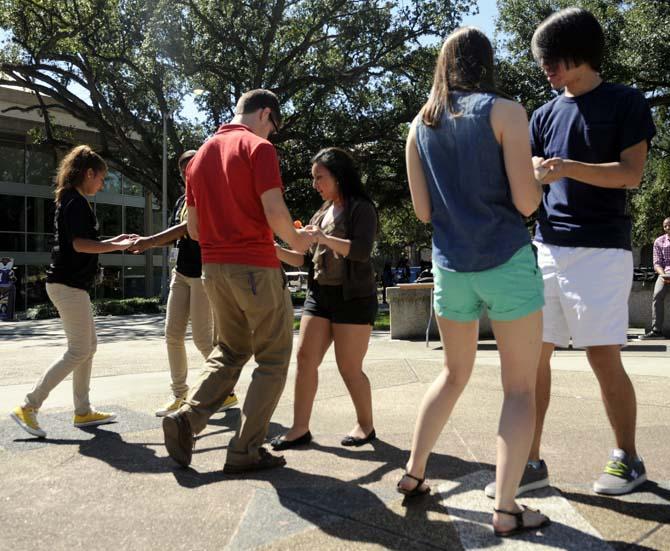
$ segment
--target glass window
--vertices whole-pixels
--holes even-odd
[[[159,209],[152,209],[152,221],[153,233],[157,233],[163,230],[162,215],[162,211]],[[167,216],[169,217],[170,212]]]
[[[25,251],[25,233],[16,233],[0,232],[0,251],[21,252]]]
[[[0,181],[8,182],[23,183],[25,178],[25,148],[23,143],[0,142]]]
[[[125,233],[134,233],[140,235],[144,234],[144,208],[125,206],[125,212],[126,216],[125,221]]]
[[[145,296],[145,274],[146,270],[144,266],[126,266],[124,269],[124,298],[137,297],[141,297]]]
[[[25,220],[24,197],[20,196],[0,195],[0,231],[25,231]]]
[[[125,195],[142,196],[144,195],[144,191],[142,186],[126,177],[123,177],[123,192]]]
[[[162,271],[162,267],[154,265],[153,270],[153,296],[160,296],[161,292]],[[170,275],[168,272],[168,278]]]
[[[105,178],[105,183],[103,191],[112,193],[116,193],[121,194],[122,188],[121,175],[116,171],[110,169],[107,174]]]
[[[122,207],[119,205],[104,204],[96,203],[96,215],[99,225],[99,231],[101,236],[106,237],[113,237],[122,233]]]
[[[37,233],[53,233],[54,227],[55,204],[53,199],[40,198],[34,197],[27,197],[27,231]]]
[[[96,285],[95,293],[97,298],[103,298],[107,299],[112,298],[123,298],[123,293],[121,277],[122,272],[122,268],[118,266],[104,266],[103,271],[103,279],[102,283]]]
[[[47,147],[32,145],[28,147],[27,156],[27,174],[26,183],[30,184],[52,186],[56,169],[56,162],[53,149]]]
[[[51,252],[53,245],[53,241],[54,237],[53,234],[27,234],[27,251],[32,252]]]
[[[46,291],[46,265],[31,265],[27,266],[26,287],[26,291],[27,305],[29,308],[38,304],[50,303]]]

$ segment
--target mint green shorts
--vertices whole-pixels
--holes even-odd
[[[544,295],[542,274],[538,267],[531,245],[521,247],[506,263],[491,269],[478,272],[458,272],[450,271],[434,266],[433,270],[434,282],[434,308],[437,315],[450,320],[465,322],[479,319],[485,305],[490,320],[509,321],[524,317],[542,308],[544,304]]]

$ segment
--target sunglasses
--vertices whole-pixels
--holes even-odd
[[[273,113],[271,111],[269,114],[269,118],[274,128],[274,134],[279,133],[279,126],[274,117]]]

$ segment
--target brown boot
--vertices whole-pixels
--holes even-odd
[[[191,462],[194,445],[194,438],[187,418],[178,411],[168,415],[163,418],[162,426],[164,434],[165,445],[171,458],[183,467],[187,467]]]

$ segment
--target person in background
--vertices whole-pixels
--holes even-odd
[[[395,285],[395,278],[392,267],[391,262],[386,261],[383,268],[382,277],[383,303],[386,304],[387,302],[386,295],[386,291],[387,287],[391,287]]]
[[[531,444],[535,418],[535,379],[541,346],[543,293],[542,283],[523,218],[535,212],[542,196],[531,161],[527,115],[523,106],[502,96],[495,86],[493,72],[493,50],[487,37],[475,27],[464,27],[453,32],[444,43],[438,57],[431,94],[411,126],[406,147],[408,178],[414,209],[419,220],[433,225],[434,308],[444,350],[444,370],[429,388],[419,408],[409,461],[396,489],[407,496],[423,495],[431,491],[424,481],[427,459],[472,373],[478,342],[478,321],[484,307],[488,309],[500,356],[504,397],[498,430],[496,467],[497,489],[492,522],[495,535],[504,537],[535,530],[549,523],[547,516],[516,503],[515,496]]]
[[[37,421],[37,413],[52,390],[72,372],[74,408],[74,427],[89,427],[114,422],[117,414],[97,410],[90,404],[89,393],[92,364],[97,345],[96,331],[89,294],[98,271],[98,254],[125,250],[137,235],[123,234],[103,241],[99,240],[99,225],[87,197],[92,197],[103,188],[107,169],[105,161],[87,145],[79,145],[67,153],[58,166],[55,191],[54,244],[52,250],[52,261],[47,271],[46,292],[59,314],[67,340],[67,348],[64,354],[52,363],[25,398],[24,403],[14,408],[10,415],[27,433],[44,438],[46,434]]]
[[[205,360],[213,350],[215,341],[213,317],[208,299],[201,278],[201,254],[198,242],[189,236],[187,230],[187,209],[184,194],[177,199],[168,229],[151,236],[138,238],[128,250],[138,254],[150,248],[166,246],[176,242],[172,252],[176,254],[176,263],[172,273],[166,311],[165,334],[171,379],[172,396],[162,407],[155,411],[155,416],[162,417],[180,408],[188,391],[187,379],[188,369],[185,340],[189,318],[191,322],[193,342]],[[195,154],[196,150],[188,150],[181,155],[178,162],[181,176],[183,181],[186,167]],[[224,411],[238,405],[238,400],[233,392],[225,400],[218,411]]]
[[[275,438],[270,442],[276,451],[307,444],[312,440],[309,424],[318,384],[318,369],[330,345],[334,344],[337,365],[356,410],[357,424],[341,442],[342,446],[361,446],[375,439],[370,382],[363,371],[363,364],[378,306],[375,275],[370,258],[377,231],[377,216],[375,206],[365,192],[354,161],[349,153],[339,148],[332,147],[319,151],[312,160],[313,187],[321,196],[324,202],[306,228],[317,240],[312,252],[308,293],[303,308],[297,354],[297,372],[295,384],[293,425],[286,434]],[[306,260],[302,253],[279,248],[278,255],[281,260],[295,266],[302,266]]]
[[[650,331],[639,337],[640,340],[665,339],[663,332],[665,300],[670,286],[670,218],[666,218],[663,222],[663,227],[665,234],[656,239],[653,246],[653,258],[654,270],[658,274],[653,293],[652,306],[652,325]]]

